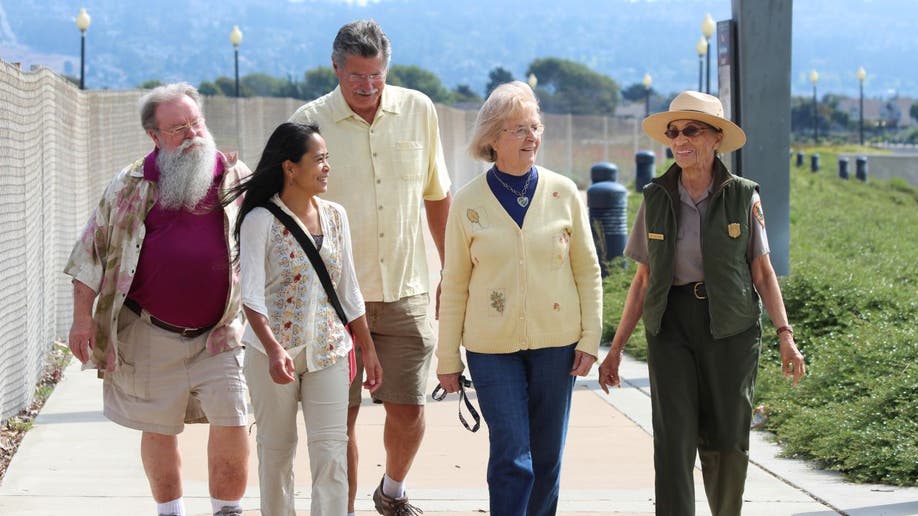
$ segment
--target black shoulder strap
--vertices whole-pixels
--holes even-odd
[[[309,259],[319,278],[333,307],[344,325],[347,326],[348,322],[345,314],[331,281],[330,276],[324,263],[317,250],[306,234],[293,218],[285,212],[277,205],[269,201],[261,206],[270,211],[277,219],[281,221],[288,230],[294,236],[301,246]]]

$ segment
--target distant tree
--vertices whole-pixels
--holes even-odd
[[[319,97],[331,91],[338,85],[338,81],[332,67],[326,66],[320,66],[307,71],[304,75],[304,81],[300,89],[301,97],[306,100],[311,100]]]
[[[452,92],[454,104],[471,104],[480,105],[483,100],[477,93],[473,91],[469,85],[465,84],[460,84]]]
[[[830,122],[830,129],[846,130],[851,122],[850,118],[850,114],[837,108],[843,98],[833,94],[826,94],[820,104],[820,112],[826,116]]]
[[[230,77],[220,76],[214,82],[216,88],[224,95],[230,97],[235,96],[235,79]],[[245,86],[240,80],[240,97],[248,97]]]
[[[202,81],[199,85],[197,89],[201,95],[210,96],[224,96],[223,92],[211,81]]]
[[[621,91],[622,98],[631,102],[642,101],[647,97],[647,88],[640,82],[631,85]],[[655,95],[656,93],[651,87],[650,92],[651,96]]]
[[[156,79],[151,79],[140,83],[137,87],[140,89],[152,89],[164,84],[161,81]]]
[[[289,74],[284,81],[278,96],[285,98],[305,99],[302,93],[303,84],[295,80],[292,74]]]
[[[918,101],[915,101],[910,107],[910,116],[914,121],[918,121]]]
[[[414,65],[391,65],[388,70],[387,75],[387,83],[417,90],[423,92],[436,103],[450,103],[453,98],[449,90],[443,86],[438,76],[429,71]]]
[[[285,87],[286,80],[271,76],[264,73],[251,73],[240,78],[240,89],[245,91],[244,96],[267,97],[280,97]],[[232,88],[235,89],[235,83]]]
[[[537,91],[543,111],[550,113],[568,113],[576,115],[613,115],[619,98],[619,88],[616,82],[609,77],[594,71],[585,65],[573,61],[557,58],[534,59],[527,71],[527,75],[534,74],[538,80]]]
[[[812,135],[814,123],[813,102],[812,97],[802,96],[791,98],[791,131],[800,138],[808,138]],[[837,99],[833,100],[832,96],[828,96],[819,102],[816,117],[817,126],[820,137],[825,137],[835,121],[844,120],[846,126],[848,118],[847,112],[837,116]]]
[[[486,97],[490,95],[493,90],[498,86],[505,83],[512,82],[514,79],[512,73],[504,68],[499,66],[488,73],[489,81],[486,87]]]

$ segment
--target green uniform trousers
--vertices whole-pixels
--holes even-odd
[[[720,339],[712,338],[707,300],[698,299],[690,285],[671,288],[659,335],[647,335],[649,372],[652,397],[656,507],[657,515],[693,515],[695,511],[693,472],[696,450],[700,456],[705,489],[711,511],[714,516],[740,515],[748,461],[749,436],[754,386],[760,350],[761,330],[758,323],[738,335]]]

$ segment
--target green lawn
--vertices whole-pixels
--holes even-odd
[[[816,460],[826,468],[844,472],[851,480],[918,486],[918,275],[918,190],[903,181],[854,181],[854,162],[849,164],[850,181],[837,178],[837,152],[857,149],[819,148],[823,170],[815,174],[809,171],[809,156],[813,149],[806,149],[805,167],[797,168],[791,158],[790,275],[780,280],[789,316],[794,325],[796,342],[807,358],[809,374],[796,389],[781,378],[776,339],[768,317],[763,317],[763,350],[756,393],[757,404],[763,405],[768,416],[765,424],[785,446],[786,455]],[[605,340],[612,339],[634,268],[632,263],[623,268],[617,266],[606,280],[605,309]],[[642,325],[638,327],[626,350],[640,359],[647,355]],[[632,194],[628,202],[631,218],[640,203],[640,196]]]

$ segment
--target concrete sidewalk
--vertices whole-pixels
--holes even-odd
[[[139,457],[139,433],[106,421],[101,412],[101,383],[92,372],[81,372],[73,362],[27,435],[0,486],[0,514],[7,516],[108,515],[147,515],[155,512]],[[595,375],[577,382],[562,476],[560,514],[653,514],[653,466],[646,364],[626,359],[622,372],[627,385],[607,396],[598,389]],[[777,449],[758,432],[754,433],[744,515],[828,515],[837,513],[902,515],[918,513],[918,490],[844,483],[838,475],[816,471],[801,462],[775,458]],[[442,402],[429,401],[427,413],[428,432],[408,480],[410,500],[429,514],[478,514],[489,510],[485,473],[488,445],[486,425],[474,435],[463,428],[457,418],[458,399],[454,394]],[[366,401],[359,420],[360,458],[358,513],[374,514],[371,496],[382,474],[382,407]],[[184,455],[185,496],[190,515],[210,515],[206,475],[206,425],[188,425],[180,440]],[[304,515],[309,507],[309,480],[305,447],[302,443],[297,458],[297,508]],[[243,503],[247,514],[259,514],[256,459],[253,450],[247,495]],[[697,513],[708,514],[699,473],[696,469]]]

